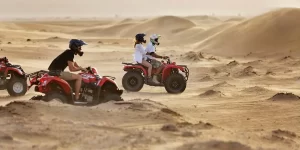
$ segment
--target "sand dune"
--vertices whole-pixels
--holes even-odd
[[[221,32],[234,25],[236,23],[228,22],[227,23],[223,23],[219,25],[215,26],[204,31],[200,28],[194,29],[192,28],[184,31],[178,34],[178,38],[175,39],[175,41],[178,41],[178,45],[187,45],[185,44],[197,45],[197,43],[200,43],[215,36]],[[192,31],[194,32],[191,32]]]
[[[233,85],[225,81],[218,83],[210,87],[213,88],[226,88],[235,87],[235,85]]]
[[[120,37],[118,36],[125,37],[131,37],[131,38],[137,33],[143,32],[149,35],[155,33],[156,33],[160,34],[165,37],[169,37],[169,35],[172,39],[172,34],[180,33],[182,31],[191,28],[195,26],[195,24],[188,20],[183,18],[172,16],[162,16],[164,17],[159,17],[144,21],[139,20],[135,19],[130,19],[128,18],[115,23],[107,24],[104,26],[98,26],[98,25],[82,30],[78,30],[73,33],[80,35],[94,36],[105,37]]]
[[[54,24],[50,24],[38,22],[37,23],[23,22],[14,22],[10,23],[1,23],[0,27],[1,29],[18,30],[33,31],[50,32],[69,32],[75,29],[74,27],[63,26]]]
[[[133,27],[127,31],[120,35],[123,35],[121,36],[131,37],[137,33],[142,32],[146,32],[144,33],[151,35],[149,34],[157,33],[165,37],[169,37],[168,36],[172,37],[172,34],[177,33],[195,26],[196,25],[192,22],[186,19],[178,17],[172,16],[162,16],[164,17],[153,18],[155,19],[148,20]]]
[[[211,28],[209,27],[217,25],[223,22],[219,19],[220,18],[213,16],[204,15],[200,16],[190,16],[184,17],[184,18],[189,20],[196,24],[196,25],[206,29]]]
[[[181,56],[185,59],[191,61],[201,61],[199,60],[204,59],[204,57],[202,53],[198,53],[193,51],[189,51],[191,52],[186,52],[188,53],[184,54],[184,56]]]
[[[234,61],[229,62],[227,65],[228,66],[233,67],[239,65],[239,63],[238,62],[234,60]]]
[[[255,87],[250,87],[242,90],[242,92],[250,93],[254,94],[252,93],[257,93],[255,94],[260,93],[265,93],[271,91],[267,89],[259,86],[253,86]]]
[[[220,97],[225,95],[220,91],[210,90],[207,91],[199,95],[201,97],[208,97],[215,96]]]
[[[182,146],[177,149],[178,150],[197,150],[201,149],[212,150],[253,150],[250,147],[237,142],[233,142],[215,141],[210,141],[206,142],[201,142],[189,143]]]
[[[249,66],[245,68],[236,74],[237,77],[246,77],[258,75],[258,74],[252,66]]]
[[[108,27],[101,27],[91,28],[75,32],[75,34],[82,35],[96,36],[103,37],[111,37],[109,36],[117,37],[121,35],[122,33],[136,25],[138,24],[136,23],[119,23],[121,24],[112,25]]]
[[[196,48],[201,49],[205,48],[207,52],[219,55],[228,56],[238,56],[245,55],[251,52],[254,53],[260,54],[260,56],[265,55],[272,55],[283,54],[292,50],[299,49],[298,38],[300,31],[297,26],[299,26],[300,22],[294,19],[300,17],[300,9],[290,8],[286,8],[266,13],[244,21],[225,30],[216,36],[199,44]]]
[[[190,20],[197,20],[210,21],[210,20],[215,21],[219,21],[220,19],[216,17],[212,16],[204,15],[200,16],[191,16],[183,17]]]
[[[206,76],[201,79],[200,80],[201,82],[212,81],[214,80],[209,76]]]
[[[190,74],[186,91],[180,94],[167,94],[164,87],[152,87],[145,85],[140,92],[123,92],[124,102],[109,102],[91,107],[66,105],[55,101],[49,103],[29,100],[33,96],[40,95],[32,89],[23,97],[9,97],[6,90],[0,91],[0,149],[41,149],[45,150],[62,149],[146,149],[165,149],[174,150],[178,149],[237,150],[280,150],[284,149],[298,150],[300,146],[300,137],[299,114],[300,108],[299,93],[299,65],[300,59],[295,51],[298,47],[299,22],[297,18],[300,11],[296,9],[281,9],[247,19],[234,17],[190,16],[186,17],[166,16],[139,19],[133,16],[129,18],[85,19],[14,21],[0,23],[0,48],[1,56],[7,56],[13,64],[20,64],[27,73],[47,68],[52,60],[59,54],[68,47],[68,41],[72,38],[81,38],[90,44],[82,48],[85,52],[83,57],[75,56],[75,61],[84,67],[89,66],[96,67],[101,76],[108,75],[116,77],[116,83],[123,89],[121,82],[124,72],[122,62],[131,62],[134,50],[132,39],[136,33],[143,32],[147,33],[147,42],[151,33],[157,33],[163,36],[158,49],[159,55],[167,55],[177,64],[189,66]],[[274,57],[264,57],[270,54]]]
[[[269,99],[269,100],[276,101],[292,100],[300,100],[300,97],[292,93],[278,93],[276,94],[270,98]]]
[[[241,17],[234,17],[230,18],[224,21],[227,22],[239,22],[245,20],[245,18]]]

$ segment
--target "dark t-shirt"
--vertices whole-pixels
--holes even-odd
[[[52,62],[48,68],[48,70],[59,70],[64,71],[65,69],[68,65],[68,61],[72,61],[73,62],[74,57],[75,53],[71,50],[65,50],[65,51],[55,58]]]

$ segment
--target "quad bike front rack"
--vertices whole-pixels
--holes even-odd
[[[187,66],[185,65],[177,65],[184,68],[184,71],[186,75],[185,80],[187,81],[189,78],[189,70]]]

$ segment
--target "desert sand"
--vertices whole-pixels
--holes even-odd
[[[82,48],[85,52],[83,57],[76,57],[77,62],[83,66],[91,65],[97,68],[101,75],[108,75],[115,76],[117,84],[122,88],[121,80],[124,74],[122,62],[132,62],[133,46],[134,35],[138,32],[146,32],[148,42],[150,34],[157,33],[162,35],[161,42],[157,49],[159,54],[167,55],[178,64],[183,64],[188,66],[190,70],[190,76],[185,93],[173,95],[167,93],[163,87],[152,87],[146,86],[139,92],[124,92],[123,97],[125,101],[121,103],[109,102],[92,107],[74,106],[53,101],[48,103],[39,101],[28,100],[33,96],[39,94],[31,90],[21,97],[9,97],[6,91],[0,91],[1,96],[0,103],[0,150],[16,149],[69,150],[132,149],[177,150],[300,150],[300,92],[299,88],[300,66],[300,58],[299,25],[300,9],[292,8],[283,8],[247,18],[240,17],[224,18],[216,16],[189,16],[185,17],[171,16],[162,16],[143,19],[129,18],[120,19],[71,20],[29,21],[5,21],[0,23],[1,57],[6,56],[12,63],[21,65],[27,73],[47,68],[53,58],[67,48],[69,39],[78,38],[85,40],[89,45]]]

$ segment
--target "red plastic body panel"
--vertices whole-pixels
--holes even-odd
[[[20,69],[12,67],[7,67],[5,63],[0,62],[0,72],[4,72],[4,74],[6,77],[9,71],[14,72],[20,75],[24,75],[24,74]]]
[[[169,75],[170,75],[171,69],[175,69],[174,68],[178,69],[182,71],[184,71],[184,68],[180,66],[172,65],[169,65],[165,66],[165,67],[162,72],[162,80],[166,80]]]
[[[100,80],[101,81],[97,83],[97,86],[103,86],[105,83],[110,82],[114,84],[116,83],[112,80],[112,79],[104,77]]]
[[[7,75],[9,71],[14,72],[20,75],[24,75],[22,71],[20,69],[9,67],[7,67],[5,71],[5,75]]]
[[[40,92],[45,93],[51,92],[49,91],[51,90],[49,84],[54,82],[55,83],[59,85],[64,91],[67,94],[71,94],[71,88],[69,84],[64,80],[58,77],[54,76],[50,76],[47,74],[45,74],[40,80],[40,85],[38,87]]]

